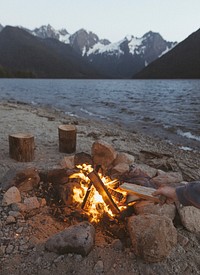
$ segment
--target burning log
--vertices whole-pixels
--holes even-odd
[[[20,162],[28,162],[33,161],[34,157],[34,151],[35,147],[34,140],[34,136],[30,134],[16,133],[18,134],[15,134],[9,135],[9,153],[10,157]]]
[[[98,175],[94,170],[87,175],[88,177],[92,182],[94,186],[99,193],[102,197],[104,201],[110,208],[113,214],[117,214],[116,215],[120,213],[120,211],[115,203],[112,198],[106,187]]]
[[[58,127],[59,139],[59,151],[65,153],[74,153],[76,150],[76,127],[73,125],[61,125]]]

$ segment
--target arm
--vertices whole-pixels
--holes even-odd
[[[162,195],[166,197],[167,198],[166,202],[169,203],[170,203],[178,201],[183,205],[186,206],[194,206],[198,208],[200,208],[200,181],[195,181],[197,182],[192,182],[182,186],[175,188],[168,186],[163,186],[156,190],[153,194],[154,195]]]
[[[180,186],[176,188],[176,194],[178,199],[182,205],[187,206],[194,206],[198,208],[200,208],[200,181],[196,181],[187,184],[183,186]]]

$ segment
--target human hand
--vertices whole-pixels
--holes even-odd
[[[165,197],[166,198],[165,203],[169,204],[174,202],[178,201],[178,199],[176,193],[176,189],[172,187],[168,186],[163,186],[159,188],[151,195],[158,196],[156,195],[161,195]]]

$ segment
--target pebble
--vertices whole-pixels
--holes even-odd
[[[8,216],[6,220],[6,224],[8,225],[11,224],[16,223],[16,220],[14,216]]]
[[[95,273],[99,274],[97,273],[103,273],[104,271],[104,264],[102,260],[100,260],[95,264],[94,269]]]
[[[13,251],[14,247],[13,245],[8,245],[6,249],[6,254],[9,254]]]

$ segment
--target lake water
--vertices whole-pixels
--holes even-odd
[[[190,148],[200,149],[200,80],[40,80],[18,79],[0,79],[0,100],[5,100],[16,101],[38,105],[50,106],[57,109],[63,110],[67,114],[110,122],[122,126],[132,132],[138,131],[164,139],[169,142],[177,144],[186,150]]]

